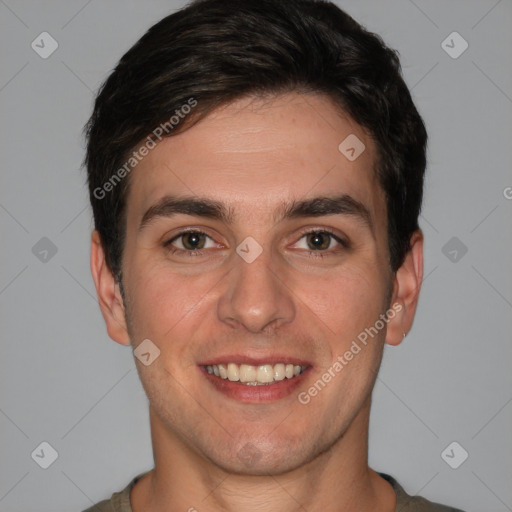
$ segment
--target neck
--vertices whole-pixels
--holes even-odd
[[[396,496],[391,486],[367,465],[369,402],[358,414],[340,438],[328,449],[294,470],[279,474],[253,476],[229,473],[191,449],[186,442],[170,433],[161,420],[150,410],[151,425],[155,463],[155,469],[136,484],[131,493],[132,512],[161,512],[170,510],[222,512],[254,512],[295,511],[298,507],[313,512],[373,511],[392,512],[395,508]]]

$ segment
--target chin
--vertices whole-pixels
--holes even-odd
[[[302,466],[314,457],[309,456],[310,450],[304,445],[304,441],[294,441],[290,438],[272,443],[265,439],[258,441],[245,440],[239,443],[233,441],[228,450],[224,450],[220,453],[215,449],[215,453],[205,454],[212,463],[228,473],[251,476],[275,476],[290,472]]]

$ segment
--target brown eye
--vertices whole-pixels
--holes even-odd
[[[204,248],[205,242],[205,235],[201,233],[195,232],[189,232],[181,235],[183,247],[188,250],[199,250]]]
[[[306,235],[306,239],[308,244],[308,247],[313,250],[327,250],[331,243],[333,237],[330,233],[322,232],[313,232]]]
[[[309,257],[318,257],[323,259],[324,257],[340,255],[345,250],[350,249],[350,244],[343,238],[331,232],[330,230],[324,228],[322,229],[311,229],[302,233],[301,237],[294,245],[295,248],[305,250]]]
[[[194,253],[210,248],[214,246],[213,240],[207,234],[200,231],[186,231],[177,235],[173,238],[165,243],[164,246],[173,252]]]

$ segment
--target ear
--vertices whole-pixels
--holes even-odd
[[[386,341],[389,345],[396,345],[400,344],[406,334],[410,331],[414,318],[419,297],[420,290],[423,278],[423,235],[421,230],[417,230],[412,235],[410,241],[410,248],[401,267],[395,273],[392,298],[390,308],[396,312],[395,316],[389,320],[387,328]]]
[[[92,275],[95,285],[101,311],[105,321],[108,333],[111,339],[123,345],[129,345],[130,341],[127,328],[125,316],[125,308],[118,284],[115,279],[105,260],[105,254],[99,233],[96,229],[91,236],[91,247],[90,262]]]

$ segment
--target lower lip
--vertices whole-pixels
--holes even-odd
[[[248,403],[268,403],[276,401],[288,396],[301,384],[311,367],[306,368],[301,374],[291,379],[284,378],[284,380],[275,382],[267,385],[247,385],[237,381],[232,381],[218,377],[213,374],[209,374],[204,367],[200,366],[199,368],[210,383],[214,386],[216,390],[235,400]]]

